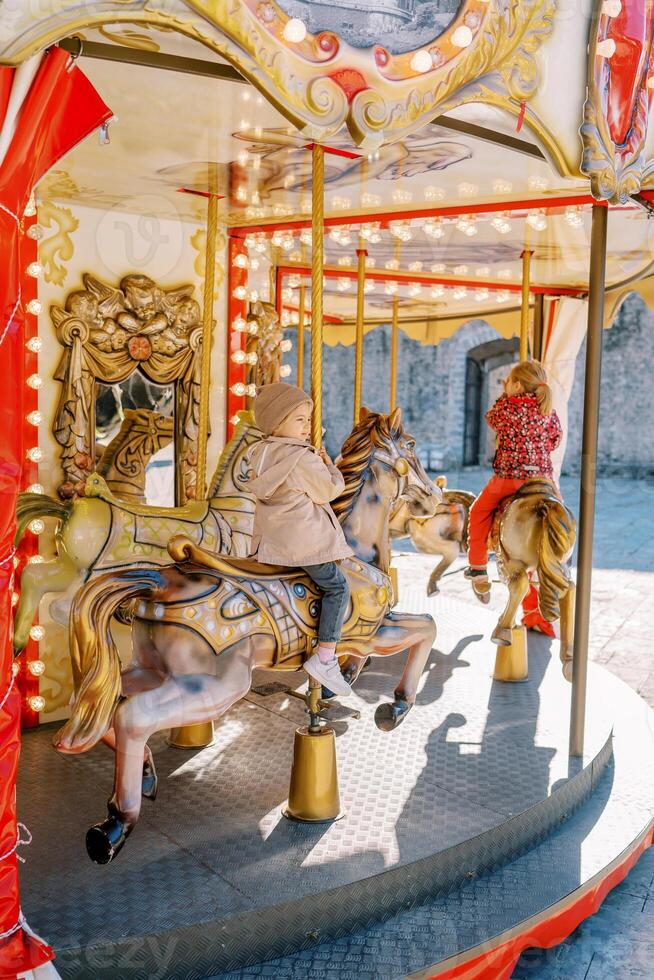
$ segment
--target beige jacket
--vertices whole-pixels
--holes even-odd
[[[315,565],[350,557],[353,553],[346,540],[341,527],[329,504],[344,490],[344,480],[336,466],[326,466],[313,447],[299,440],[271,436],[255,446],[251,455],[252,476],[247,486],[256,499],[253,534],[250,554],[262,562],[293,567]]]

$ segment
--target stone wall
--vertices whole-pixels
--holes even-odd
[[[436,346],[424,346],[399,332],[397,400],[403,411],[403,419],[420,446],[432,446],[436,454],[442,456],[442,467],[460,466],[463,450],[466,354],[471,348],[498,337],[497,332],[483,321],[471,321],[458,330],[452,338],[444,340]],[[337,452],[352,426],[354,371],[354,347],[324,347],[324,424],[327,429],[325,440],[331,455]],[[385,326],[366,334],[364,351],[363,404],[373,411],[388,411],[390,359],[390,328]],[[305,356],[305,389],[309,390],[310,345],[307,337]],[[284,359],[294,366],[290,380],[295,381],[294,353]]]
[[[654,361],[654,315],[637,295],[632,295],[624,303],[611,329],[604,332],[603,345],[598,465],[601,474],[654,475],[654,406],[652,372]],[[585,350],[584,343],[578,356],[574,384],[569,406],[568,441],[563,469],[563,473],[578,473],[581,454]]]

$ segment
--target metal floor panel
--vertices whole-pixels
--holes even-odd
[[[252,692],[217,723],[215,745],[195,753],[167,748],[162,735],[151,740],[160,780],[157,802],[144,801],[141,820],[115,863],[101,869],[87,859],[83,837],[88,826],[103,817],[112,782],[113,756],[104,746],[78,757],[59,756],[51,747],[52,726],[24,735],[18,794],[19,815],[35,836],[22,872],[22,902],[31,925],[59,950],[58,967],[65,977],[194,977],[207,975],[206,963],[225,969],[257,955],[292,951],[313,938],[312,921],[345,929],[347,903],[354,903],[353,924],[366,925],[454,886],[462,873],[480,874],[513,857],[567,817],[586,798],[610,757],[611,681],[603,671],[591,667],[585,766],[569,767],[567,749],[570,687],[561,675],[557,644],[529,634],[530,677],[527,683],[511,685],[492,682],[495,647],[487,640],[496,616],[451,598],[427,601],[416,592],[404,590],[400,607],[408,611],[433,610],[440,630],[415,708],[396,733],[378,732],[372,719],[378,701],[389,698],[402,670],[403,657],[374,660],[357,682],[356,695],[333,709],[344,819],[326,827],[287,822],[279,813],[287,793],[295,726],[305,721],[301,704],[280,691],[264,696]],[[276,682],[303,684],[302,675],[256,672],[255,686]],[[203,923],[211,923],[212,946],[202,948]],[[122,957],[120,972],[112,971],[112,956]],[[362,717],[354,720],[346,709],[356,708]]]

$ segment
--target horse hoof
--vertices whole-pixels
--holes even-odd
[[[100,865],[105,865],[111,862],[123,847],[131,829],[120,817],[110,814],[104,821],[89,828],[86,835],[86,849],[91,860]]]
[[[490,591],[485,592],[481,593],[473,590],[476,597],[482,604],[486,605],[490,603]]]
[[[158,779],[153,759],[150,757],[144,761],[142,773],[142,796],[152,801],[156,799],[158,787]]]
[[[335,693],[323,685],[321,688],[321,694],[320,696],[321,700],[328,700],[332,699],[336,697]],[[347,682],[350,683],[349,678],[345,678],[349,681]]]
[[[440,594],[440,590],[437,584],[429,585],[427,589],[427,596],[430,597]]]
[[[571,683],[573,679],[573,664],[572,660],[569,660],[562,663],[562,672],[564,677],[567,681]]]
[[[501,628],[497,627],[494,631],[491,637],[491,641],[498,646],[511,646],[511,630],[507,628]]]
[[[375,712],[374,718],[376,726],[382,731],[389,732],[397,728],[405,718],[412,706],[407,701],[401,700],[397,700],[391,703],[385,703],[378,706]]]

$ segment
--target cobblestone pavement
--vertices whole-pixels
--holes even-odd
[[[654,658],[650,636],[654,619],[654,483],[620,478],[603,478],[598,481],[594,546],[593,592],[589,657],[617,674],[654,707]],[[549,950],[529,950],[522,956],[513,974],[513,980],[621,980],[654,977],[654,846],[646,852],[624,882],[609,894],[597,914],[585,921],[564,943]],[[482,470],[448,474],[449,487],[479,491],[490,474]],[[422,556],[400,559],[401,573],[425,577],[424,564],[433,568],[431,559]],[[564,477],[560,484],[564,498],[574,512],[578,513],[579,481]],[[443,581],[443,594],[451,590],[460,596],[471,588],[459,573]],[[501,607],[501,587],[491,601]],[[463,558],[452,567],[461,568],[466,564]]]

